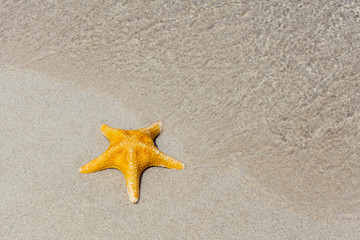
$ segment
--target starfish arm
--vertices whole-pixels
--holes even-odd
[[[182,169],[186,166],[183,163],[163,153],[155,147],[154,148],[153,146],[151,151],[149,151],[151,159],[150,162],[151,162],[150,165],[153,166],[162,166],[171,169]]]
[[[125,178],[127,186],[127,190],[129,198],[130,201],[135,204],[136,203],[138,202],[139,196],[139,190],[140,174],[136,171],[130,171],[125,174]]]
[[[106,125],[107,124],[102,124],[101,127],[100,127],[105,137],[111,142],[119,142],[125,138],[126,136],[125,132],[124,130],[112,128]]]
[[[99,171],[104,169],[113,167],[112,160],[109,156],[108,149],[107,151],[103,153],[103,154],[86,164],[80,168],[79,169],[80,173],[91,173]]]
[[[162,129],[162,124],[159,120],[159,122],[157,122],[148,127],[147,127],[140,129],[140,132],[146,133],[153,139],[161,133]]]

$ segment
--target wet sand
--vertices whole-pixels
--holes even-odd
[[[334,4],[260,2],[256,4],[236,2],[194,5],[176,2],[165,4],[155,1],[150,3],[84,4],[47,2],[5,4],[0,10],[0,87],[1,151],[1,202],[0,215],[5,223],[0,228],[9,238],[42,239],[57,237],[68,238],[133,238],[170,239],[177,235],[179,239],[207,238],[214,239],[263,238],[292,239],[355,239],[359,235],[360,197],[360,128],[360,78],[359,4],[338,1]],[[76,169],[101,153],[108,145],[99,128],[102,123],[125,129],[139,128],[160,120],[164,122],[164,131],[156,141],[161,150],[185,163],[187,168],[182,171],[154,168],[145,171],[141,184],[140,202],[136,205],[129,203],[122,174],[114,169],[81,176]]]

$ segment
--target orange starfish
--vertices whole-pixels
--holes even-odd
[[[110,141],[110,146],[104,153],[79,169],[80,173],[90,173],[109,168],[115,168],[119,170],[124,174],[127,186],[129,198],[132,203],[137,203],[139,196],[139,182],[141,174],[146,168],[154,166],[160,166],[172,169],[184,169],[184,164],[162,153],[155,145],[153,139],[161,133],[162,122],[157,122],[148,127],[143,128],[136,130],[124,130],[111,128],[105,124],[101,125],[101,129],[106,138]]]

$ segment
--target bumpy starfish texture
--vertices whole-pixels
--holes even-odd
[[[104,124],[101,127],[102,132],[110,142],[109,148],[101,155],[79,169],[80,173],[90,173],[109,168],[115,168],[119,170],[124,174],[128,192],[129,198],[132,203],[137,203],[139,198],[139,182],[141,174],[146,168],[154,166],[160,166],[172,169],[184,169],[184,164],[162,153],[155,145],[153,139],[160,134],[162,125],[160,121],[147,127],[136,130],[124,130],[112,128]]]

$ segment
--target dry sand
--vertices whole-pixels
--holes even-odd
[[[165,4],[159,1],[145,2],[68,3],[51,1],[0,3],[0,145],[0,196],[0,239],[275,239],[359,239],[360,232],[360,4],[353,1],[337,1],[333,3],[260,1],[256,3],[233,1],[194,4],[172,1]],[[160,120],[164,122],[164,131],[156,141],[162,151],[185,163],[187,168],[182,171],[154,168],[145,171],[142,178],[140,201],[135,206],[128,201],[124,179],[120,171],[108,170],[88,175],[80,175],[77,168],[102,153],[108,145],[99,128],[102,123],[125,129],[139,128]]]

